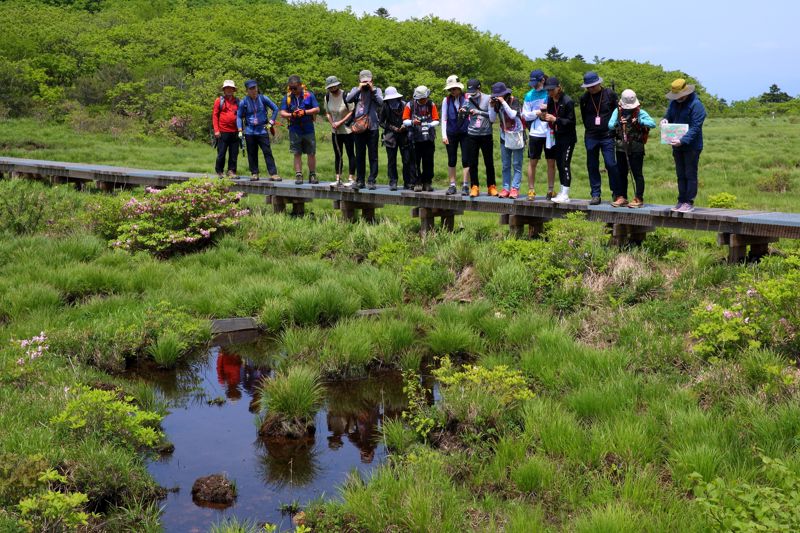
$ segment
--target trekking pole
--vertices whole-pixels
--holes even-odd
[[[627,122],[622,122],[622,108],[620,104],[618,107],[618,119],[622,125],[623,137],[623,146],[627,164],[627,168],[626,179],[627,180],[629,175],[632,179],[634,190],[634,196],[636,189],[636,183],[634,178],[630,161],[630,147],[628,134],[627,129]]]

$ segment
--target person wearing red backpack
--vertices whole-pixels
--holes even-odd
[[[635,92],[629,88],[622,92],[617,109],[613,111],[607,127],[614,132],[615,137],[618,172],[617,191],[618,195],[611,204],[614,207],[640,208],[644,205],[643,198],[645,186],[643,172],[643,164],[645,153],[645,145],[648,139],[649,130],[655,127],[655,122],[646,111],[642,109]],[[627,202],[628,178],[629,171],[633,175],[635,193],[633,201]]]
[[[236,87],[233,80],[225,80],[222,86],[223,95],[215,100],[212,112],[212,123],[217,145],[217,155],[215,167],[216,174],[220,178],[224,177],[223,173],[225,166],[226,152],[228,155],[228,177],[235,178],[237,174],[237,166],[239,147],[238,130],[236,120],[239,104],[239,100],[235,97]]]

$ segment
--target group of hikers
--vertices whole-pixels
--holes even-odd
[[[324,113],[331,128],[335,174],[331,187],[375,189],[378,175],[378,151],[380,141],[385,146],[389,187],[397,191],[401,179],[404,190],[432,191],[437,127],[441,126],[441,140],[447,151],[449,186],[446,195],[457,195],[457,163],[460,149],[462,174],[461,195],[480,196],[479,157],[482,153],[487,195],[513,199],[519,198],[526,145],[528,160],[528,199],[534,199],[537,168],[543,154],[546,161],[547,183],[546,199],[556,203],[569,203],[572,178],[571,161],[577,141],[575,103],[564,91],[559,80],[537,68],[530,73],[530,90],[520,100],[504,82],[495,82],[486,93],[479,79],[469,79],[465,87],[456,74],[447,78],[444,89],[447,94],[438,108],[426,86],[418,86],[407,101],[395,87],[378,88],[369,69],[359,72],[359,84],[346,93],[339,78],[331,75],[325,80]],[[223,94],[214,103],[212,118],[217,150],[216,173],[222,178],[228,154],[228,176],[236,178],[238,150],[246,146],[251,181],[259,180],[259,148],[264,155],[270,180],[280,181],[269,139],[279,116],[288,122],[289,148],[294,157],[295,184],[303,184],[302,155],[306,154],[309,182],[317,185],[315,119],[322,112],[317,98],[297,75],[288,77],[287,92],[277,104],[259,91],[256,80],[245,81],[246,96],[237,100],[235,82],[227,79],[222,85]],[[614,207],[641,208],[644,204],[645,183],[643,165],[649,132],[657,124],[642,107],[634,90],[626,89],[618,96],[595,71],[584,74],[579,106],[583,122],[587,169],[591,190],[591,206],[601,203],[600,153],[604,160]],[[686,124],[689,131],[671,141],[678,184],[678,201],[672,211],[692,212],[697,191],[699,157],[703,147],[702,128],[706,113],[692,86],[683,79],[676,79],[665,97],[671,102],[659,124]],[[499,123],[502,185],[498,192],[495,174],[493,124]],[[628,174],[633,176],[633,198],[628,201]],[[348,163],[347,181],[343,180],[345,155]],[[560,191],[555,193],[555,174],[559,175]],[[401,169],[398,173],[398,153]]]

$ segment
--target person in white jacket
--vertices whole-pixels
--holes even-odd
[[[535,199],[535,181],[537,166],[543,151],[546,160],[547,168],[547,180],[548,186],[546,199],[551,200],[554,195],[554,187],[556,168],[556,158],[554,146],[554,138],[548,124],[540,119],[541,114],[546,114],[547,102],[547,92],[544,88],[547,77],[541,69],[531,71],[530,78],[530,91],[525,95],[522,112],[522,117],[530,126],[529,132],[528,163],[528,199]]]

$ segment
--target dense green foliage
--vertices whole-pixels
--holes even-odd
[[[205,137],[210,121],[210,107],[223,79],[231,78],[241,85],[246,78],[257,78],[264,92],[277,101],[285,90],[287,75],[299,74],[310,89],[321,94],[325,77],[335,73],[348,86],[355,84],[358,71],[371,68],[379,86],[395,85],[405,95],[421,83],[433,88],[436,98],[443,96],[444,79],[451,74],[482,79],[485,86],[502,80],[521,94],[527,89],[529,71],[536,66],[561,79],[568,94],[578,96],[583,72],[595,68],[615,89],[635,88],[645,108],[657,113],[667,104],[663,96],[674,77],[691,77],[681,72],[665,72],[660,66],[623,60],[604,60],[591,64],[578,57],[567,61],[530,59],[497,36],[479,32],[473,27],[433,17],[402,21],[375,15],[358,16],[351,11],[329,11],[323,3],[305,2],[291,5],[278,1],[132,1],[64,2],[43,3],[14,0],[0,4],[0,32],[7,37],[0,44],[0,86],[6,88],[0,100],[0,114],[47,116],[56,119],[72,118],[110,130],[117,122],[104,113],[93,119],[98,111],[110,110],[118,115],[140,118],[148,130],[163,129],[189,139]],[[698,90],[712,113],[724,108],[698,84]]]

